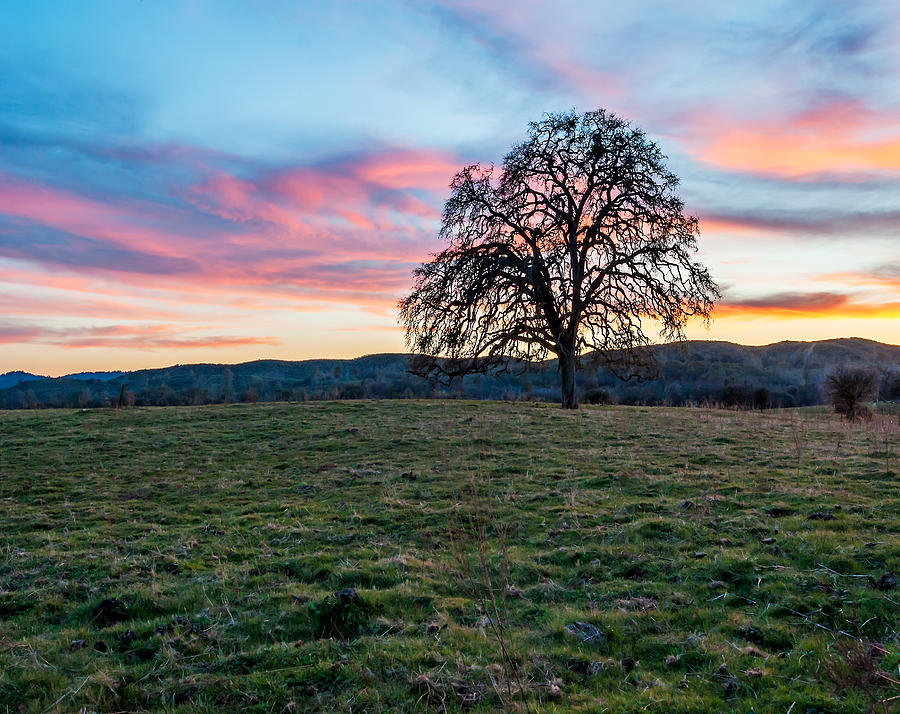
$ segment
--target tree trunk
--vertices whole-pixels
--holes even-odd
[[[561,381],[561,405],[563,409],[578,409],[578,406],[575,389],[576,379],[576,359],[573,351],[560,350],[558,356]]]

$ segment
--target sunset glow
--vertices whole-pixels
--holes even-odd
[[[701,219],[700,256],[725,293],[709,330],[693,325],[689,337],[754,343],[856,336],[900,344],[900,12],[894,3],[830,4],[795,2],[666,4],[523,3],[451,2],[327,3],[192,1],[65,3],[33,0],[7,6],[0,28],[0,306],[0,372],[19,370],[55,375],[84,370],[132,369],[180,363],[339,357],[404,350],[395,304],[410,289],[412,269],[442,247],[437,231],[452,174],[473,162],[500,164],[504,154],[545,112],[607,108],[642,127],[668,155],[688,211]]]

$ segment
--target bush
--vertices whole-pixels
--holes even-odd
[[[717,401],[726,407],[731,407],[746,408],[751,403],[751,398],[746,388],[741,385],[726,385],[719,392]]]
[[[753,406],[760,411],[762,411],[768,408],[770,403],[768,390],[764,387],[758,387],[753,394]]]
[[[586,404],[592,404],[607,405],[612,403],[610,395],[605,389],[599,388],[591,388],[593,389],[586,390],[583,396],[582,402]]]
[[[845,366],[837,369],[826,377],[825,386],[827,396],[835,412],[852,421],[871,418],[871,410],[866,403],[874,395],[877,379],[875,372],[867,368]]]
[[[879,389],[879,398],[883,400],[892,401],[900,400],[900,372],[894,371],[886,371],[882,374],[881,383]]]

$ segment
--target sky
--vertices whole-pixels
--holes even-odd
[[[724,293],[709,329],[691,324],[687,336],[752,344],[856,336],[900,344],[900,6],[893,0],[856,3],[832,0],[557,2],[471,0],[352,2],[265,0],[0,0],[0,372],[20,369],[41,374],[137,369],[183,363],[354,356],[405,349],[395,304],[412,286],[411,270],[444,246],[436,235],[451,176],[469,162],[501,163],[504,155],[545,113],[604,108],[632,121],[660,145],[681,182],[680,195],[701,224],[700,255]]]

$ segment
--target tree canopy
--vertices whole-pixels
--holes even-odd
[[[676,194],[678,179],[666,166],[666,156],[644,133],[609,111],[554,114],[529,125],[527,139],[509,151],[500,170],[475,163],[462,169],[452,180],[439,231],[448,246],[416,270],[413,290],[399,305],[416,371],[452,379],[467,373],[506,368],[511,360],[540,361],[554,355],[559,361],[562,406],[576,408],[575,373],[581,357],[591,352],[625,379],[641,372],[641,352],[654,330],[663,341],[684,340],[684,328],[690,317],[709,319],[718,291],[706,268],[693,258],[699,233],[697,218],[685,214],[683,203]]]

